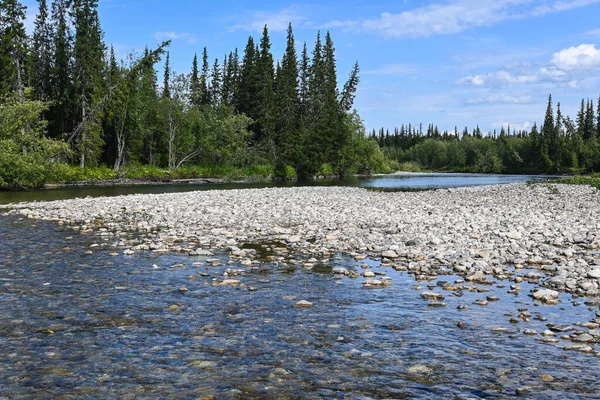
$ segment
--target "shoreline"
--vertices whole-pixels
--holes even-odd
[[[67,188],[100,187],[127,187],[161,185],[191,185],[214,184],[226,184],[263,183],[290,182],[298,181],[295,179],[275,179],[268,177],[258,179],[249,176],[245,178],[237,180],[229,180],[222,178],[203,178],[205,177],[176,179],[154,177],[142,178],[132,178],[96,179],[77,181],[68,181],[56,183],[50,183],[44,184],[40,187],[26,190],[28,191],[49,190]],[[455,175],[472,176],[489,176],[493,175],[506,176],[543,176],[549,179],[569,177],[573,175],[519,174],[494,174],[463,172],[441,171],[422,172],[402,171],[398,171],[387,174],[355,175],[351,175],[346,178],[355,178],[407,176]],[[336,176],[321,177],[321,176],[314,179],[314,181],[331,180],[338,180]],[[0,190],[8,192],[15,190]]]
[[[538,269],[540,273],[525,277],[549,288],[578,295],[594,297],[600,293],[600,234],[598,230],[600,194],[591,187],[556,185],[551,188],[542,185],[508,184],[504,185],[446,189],[424,192],[379,192],[347,187],[303,187],[202,191],[77,199],[4,205],[9,214],[18,214],[32,219],[49,220],[81,233],[112,237],[124,251],[132,254],[138,251],[173,251],[194,256],[209,256],[220,251],[229,252],[233,260],[251,266],[255,255],[242,249],[247,244],[276,243],[285,248],[295,264],[308,268],[314,267],[316,261],[340,252],[355,258],[376,258],[396,269],[411,271],[418,278],[434,278],[450,271],[475,282],[485,282],[490,278],[515,279],[524,267]]]

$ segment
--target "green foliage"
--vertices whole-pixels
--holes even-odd
[[[73,166],[62,163],[56,163],[48,166],[48,175],[47,182],[54,183],[67,182],[86,181],[107,180],[116,178],[117,174],[111,169],[106,166],[80,168],[79,166]]]
[[[407,162],[404,162],[396,165],[394,169],[397,171],[410,172],[424,172],[422,168],[418,163],[411,161]]]

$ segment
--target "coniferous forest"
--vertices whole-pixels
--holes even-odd
[[[0,0],[0,188],[34,187],[49,182],[123,177],[162,178],[222,176],[231,179],[256,176],[261,177],[309,179],[316,176],[338,176],[391,171],[402,168],[509,173],[568,173],[600,170],[600,100],[596,112],[592,100],[583,101],[576,121],[561,114],[559,103],[555,112],[550,97],[543,125],[524,131],[481,132],[479,128],[440,132],[436,126],[409,125],[396,128],[393,133],[383,129],[369,134],[353,104],[359,80],[359,67],[357,62],[346,79],[338,79],[334,44],[331,35],[317,33],[314,44],[304,44],[298,55],[291,23],[288,29],[286,50],[280,57],[274,57],[267,25],[260,38],[249,37],[242,51],[234,48],[222,58],[211,58],[207,48],[201,49],[190,63],[189,71],[176,72],[171,67],[168,41],[119,61],[111,45],[106,45],[98,11],[98,0],[40,0],[33,33],[29,36],[25,29],[26,8],[17,0]]]

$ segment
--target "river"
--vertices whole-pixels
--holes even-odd
[[[561,346],[524,335],[524,328],[543,331],[548,323],[569,324],[594,318],[594,309],[562,293],[560,306],[535,305],[527,295],[533,286],[523,282],[520,294],[507,294],[509,282],[498,282],[493,286],[479,286],[480,292],[446,293],[446,307],[432,307],[419,294],[425,289],[461,279],[451,274],[430,282],[416,282],[408,273],[381,266],[377,260],[358,261],[340,256],[310,271],[281,265],[266,259],[273,252],[261,247],[262,261],[239,278],[243,286],[212,286],[212,280],[236,265],[207,266],[203,257],[192,258],[169,253],[138,252],[134,256],[112,255],[114,239],[74,233],[51,223],[0,215],[0,399],[63,398],[196,398],[208,399],[284,398],[329,398],[352,399],[385,398],[515,398],[517,391],[532,399],[598,398],[600,366],[592,355],[563,350]],[[339,266],[358,272],[365,261],[377,273],[393,278],[393,287],[364,289],[360,280],[333,275],[332,268]],[[73,195],[120,194],[133,188],[67,189]],[[510,321],[526,308],[533,315],[528,323]],[[483,307],[472,303],[491,295],[500,298]],[[299,299],[312,302],[312,308],[293,307]],[[92,244],[99,244],[92,254],[86,253]],[[155,190],[187,189],[170,186]],[[67,198],[63,191],[47,191]]]
[[[433,173],[431,174],[418,174],[384,175],[368,177],[352,177],[339,180],[319,180],[300,183],[295,181],[279,182],[208,184],[167,184],[100,187],[96,186],[78,187],[71,187],[43,190],[10,192],[0,191],[0,204],[30,201],[43,201],[81,197],[115,196],[142,193],[157,193],[180,192],[200,190],[213,190],[276,187],[309,186],[339,186],[362,187],[379,190],[393,191],[438,189],[443,188],[516,183],[536,180],[547,179],[549,176],[530,175],[459,174]]]

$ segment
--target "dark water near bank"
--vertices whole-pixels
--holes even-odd
[[[507,288],[491,286],[491,293],[465,293],[459,298],[438,289],[434,290],[446,295],[447,308],[431,308],[419,295],[422,290],[413,288],[415,281],[405,272],[397,272],[370,260],[374,268],[393,278],[393,286],[381,289],[362,289],[362,278],[336,280],[329,267],[339,265],[360,271],[360,263],[346,259],[332,260],[331,264],[311,272],[264,263],[240,278],[244,287],[211,287],[212,277],[221,277],[226,267],[193,267],[192,262],[203,260],[170,254],[138,253],[133,256],[110,257],[112,240],[60,231],[54,224],[0,216],[0,398],[20,399],[43,398],[204,398],[227,399],[338,398],[342,399],[391,398],[514,398],[516,387],[531,386],[530,399],[598,398],[600,366],[597,357],[561,350],[568,343],[544,344],[522,334],[524,329],[545,330],[545,322],[510,324],[509,315],[517,316],[520,308],[527,308],[534,317],[542,313],[550,322],[571,324],[590,320],[595,314],[584,305],[574,306],[565,294],[559,306],[534,306],[527,294],[531,286],[525,283],[519,296],[506,294]],[[502,299],[482,308],[471,302],[494,293]],[[91,255],[83,255],[91,243],[108,244]],[[292,307],[301,298],[315,303],[310,309]],[[495,327],[508,327],[514,333],[493,333]],[[466,330],[456,327],[458,320],[467,323]],[[542,374],[552,375],[552,382],[544,382]],[[470,306],[466,312],[456,309],[461,304]],[[180,287],[188,287],[189,293],[179,294]],[[186,268],[168,268],[182,262]],[[451,282],[457,277],[440,278]],[[168,310],[174,304],[180,309]]]
[[[360,178],[356,177],[339,180],[319,180],[311,182],[299,183],[293,181],[287,182],[211,184],[181,185],[170,185],[166,184],[158,185],[101,187],[74,187],[24,192],[0,192],[0,204],[12,203],[26,201],[42,201],[90,196],[92,197],[125,195],[129,194],[181,192],[200,190],[231,189],[277,187],[296,186],[300,185],[309,186],[339,186],[364,187],[377,190],[392,191],[421,190],[469,186],[502,184],[523,182],[548,178],[548,176],[530,175],[501,175],[479,174],[409,174],[405,175],[389,175]]]

